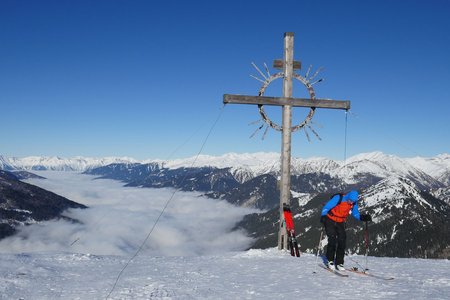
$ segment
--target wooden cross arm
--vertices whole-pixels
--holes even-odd
[[[249,104],[266,105],[287,106],[319,108],[339,109],[350,110],[350,101],[346,100],[338,100],[316,99],[312,100],[307,98],[292,98],[276,97],[256,96],[238,95],[224,94],[223,99],[223,103],[226,104],[230,103],[233,104]]]
[[[283,60],[279,59],[275,59],[273,63],[273,67],[277,69],[283,69],[284,65],[284,64]],[[301,68],[301,62],[299,61],[293,61],[293,69],[296,70],[300,70]]]

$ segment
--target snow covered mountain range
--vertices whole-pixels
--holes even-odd
[[[42,157],[36,156],[21,158],[0,156],[0,169],[7,170],[44,170],[77,171],[81,172],[95,168],[112,164],[154,164],[169,169],[209,167],[220,168],[229,168],[239,181],[243,182],[259,175],[278,172],[280,167],[280,157],[278,153],[266,153],[241,154],[230,153],[219,156],[201,155],[197,157],[167,161],[159,160],[150,160],[140,161],[127,157],[88,158],[84,157],[65,158],[55,157]],[[379,177],[386,177],[392,174],[404,176],[412,176],[429,181],[434,179],[446,185],[450,182],[450,154],[443,154],[429,158],[420,157],[408,158],[403,158],[378,152],[373,152],[355,155],[345,161],[337,161],[321,157],[305,159],[297,158],[292,158],[292,175],[297,175],[315,172],[327,173],[333,176],[345,177],[350,182],[356,178],[358,173],[369,173]]]
[[[197,157],[167,161],[157,160],[140,161],[126,157],[89,158],[79,157],[72,158],[42,157],[8,158],[0,155],[0,170],[52,170],[85,172],[127,182],[129,185],[155,187],[173,186],[185,190],[197,190],[210,193],[212,197],[223,197],[236,204],[256,207],[265,209],[271,208],[278,203],[276,192],[265,181],[276,181],[280,167],[280,158],[278,153],[263,153],[243,154],[230,153],[220,156],[201,155]],[[378,152],[358,154],[344,161],[336,161],[326,158],[292,159],[292,192],[303,193],[333,192],[352,187],[364,187],[378,182],[382,179],[395,178],[404,178],[410,180],[421,190],[425,190],[443,201],[450,203],[450,154],[443,154],[429,158],[420,157],[403,158]],[[271,204],[260,204],[263,197],[257,192],[269,194],[273,200]],[[192,170],[186,179],[183,174],[187,169]],[[254,191],[254,185],[259,185],[258,191]]]
[[[316,245],[321,226],[318,222],[322,206],[333,193],[357,189],[361,192],[361,211],[370,213],[374,219],[371,225],[371,253],[382,256],[450,257],[450,154],[443,154],[430,158],[403,158],[378,152],[360,154],[349,158],[345,162],[331,160],[326,158],[292,159],[292,209],[294,213],[302,251],[310,252]],[[171,187],[186,191],[199,191],[212,198],[223,199],[236,205],[264,209],[264,213],[248,215],[236,226],[246,229],[255,240],[254,247],[267,248],[276,245],[279,197],[277,188],[280,164],[279,154],[271,153],[237,154],[231,153],[220,156],[201,155],[197,157],[168,161],[155,160],[139,161],[129,158],[114,158],[94,159],[77,157],[72,159],[32,157],[20,159],[0,157],[0,168],[7,170],[70,170],[123,181],[125,185],[156,188]],[[362,225],[357,222],[351,225],[354,234],[349,234],[349,252],[361,253]]]
[[[12,170],[43,170],[66,171],[83,171],[97,167],[108,165],[114,163],[134,163],[139,162],[134,159],[125,157],[123,158],[114,157],[96,158],[76,157],[72,158],[50,157],[31,156],[22,158],[12,157],[5,157],[0,154],[0,169],[9,171]]]
[[[297,158],[292,158],[292,175],[297,176],[308,174],[326,174],[334,179],[338,178],[347,185],[358,184],[364,176],[366,180],[377,180],[382,178],[399,177],[410,179],[422,189],[429,190],[435,195],[450,203],[450,154],[443,154],[429,158],[420,157],[408,158],[403,158],[378,152],[373,152],[355,155],[345,161],[337,161],[321,157],[305,159]],[[135,159],[126,157],[87,158],[83,157],[66,158],[54,157],[41,157],[9,158],[0,155],[0,170],[51,170],[88,172],[93,169],[110,165],[133,166],[147,167],[154,169],[170,171],[189,168],[203,168],[226,169],[239,184],[243,184],[248,181],[265,174],[277,175],[280,168],[280,158],[278,153],[247,153],[241,154],[230,153],[220,156],[201,155],[197,157],[167,161],[159,160],[151,160],[139,161]],[[323,187],[329,189],[328,185]]]

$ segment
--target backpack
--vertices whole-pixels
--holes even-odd
[[[336,206],[340,204],[342,202],[343,196],[346,194],[342,193],[336,193],[332,195],[327,202],[333,198],[338,195],[340,196],[338,203],[337,202]],[[322,204],[324,205],[327,203]]]
[[[329,218],[336,222],[344,222],[347,217],[349,213],[350,212],[344,212],[343,215],[335,215],[333,211],[334,210],[342,203],[342,201],[344,194],[342,193],[336,193],[338,194],[334,194],[330,199],[330,200],[337,195],[341,196],[340,197],[339,200],[336,205],[332,208],[331,208],[327,214]],[[354,205],[351,201],[350,207],[351,209]]]

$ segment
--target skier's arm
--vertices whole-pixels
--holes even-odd
[[[355,202],[352,209],[351,213],[353,217],[359,221],[360,219],[360,213],[358,208],[358,204],[359,203]]]
[[[323,216],[327,215],[328,212],[338,204],[340,197],[339,195],[336,195],[328,201],[324,206],[322,210],[321,216]]]

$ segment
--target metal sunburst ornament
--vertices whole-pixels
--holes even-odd
[[[254,62],[252,62],[253,67],[258,71],[262,78],[253,75],[249,75],[253,78],[262,83],[257,96],[263,96],[270,83],[276,80],[284,77],[284,73],[282,72],[271,74],[265,62],[264,66],[266,73],[262,72]],[[294,72],[293,77],[305,86],[309,94],[311,100],[315,100],[316,97],[313,85],[323,81],[322,78],[313,81],[323,68],[321,67],[316,70],[313,75],[309,76],[313,65],[310,65],[305,75],[303,76]],[[267,126],[264,132],[262,139],[264,139],[267,133],[269,126],[278,131],[282,131],[284,129],[280,125],[272,121],[268,116],[264,109],[264,105],[258,105],[259,112],[262,118],[249,124],[250,125],[261,123],[251,136],[252,137],[265,126]],[[311,141],[310,137],[307,131],[308,128],[320,141],[322,139],[310,124],[315,112],[315,107],[311,107],[308,114],[304,120],[298,124],[291,127],[291,132],[294,132],[300,129],[303,129],[308,140]]]

